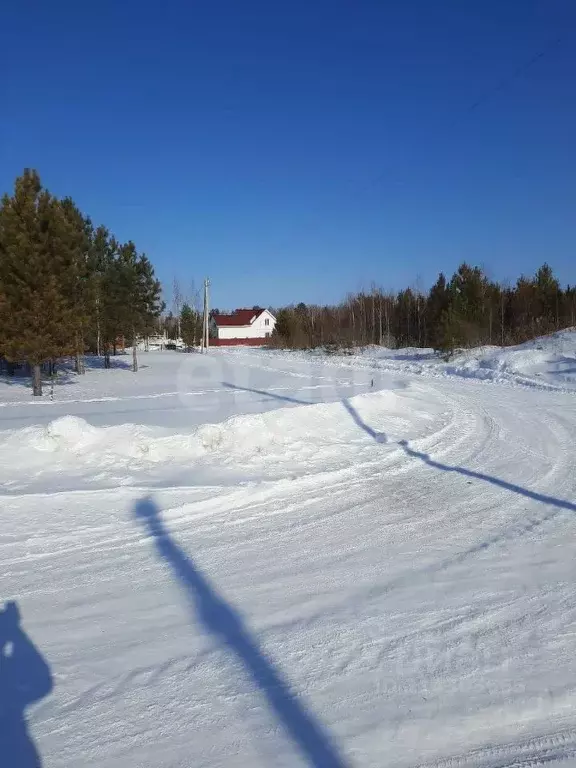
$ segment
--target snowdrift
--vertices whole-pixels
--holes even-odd
[[[446,368],[447,373],[532,386],[576,390],[576,330],[572,329],[560,332],[512,347],[484,347],[468,351],[457,356]]]
[[[169,429],[133,424],[96,428],[83,419],[70,415],[55,419],[44,426],[25,427],[4,432],[0,453],[0,484],[5,491],[20,490],[41,479],[45,483],[49,477],[80,476],[91,485],[130,484],[159,476],[156,471],[188,472],[195,471],[195,481],[206,480],[205,472],[229,468],[242,471],[247,478],[276,478],[289,468],[313,473],[315,467],[333,463],[343,466],[357,460],[363,449],[385,444],[391,435],[403,438],[416,435],[433,420],[429,405],[408,390],[398,392],[384,391],[358,396],[341,402],[298,406],[262,413],[232,417],[221,423],[202,425],[184,433]]]
[[[309,352],[270,352],[269,354],[289,357],[300,356],[320,364],[328,361],[332,365],[355,368],[370,368],[376,370],[413,375],[436,377],[454,376],[498,383],[564,391],[576,391],[576,329],[568,329],[512,347],[486,346],[459,352],[447,362],[432,349],[408,348],[395,350],[373,346],[369,346],[350,355],[327,355],[322,349]]]

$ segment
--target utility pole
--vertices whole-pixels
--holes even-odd
[[[204,304],[203,321],[202,344],[202,351],[207,353],[209,348],[209,288],[210,282],[207,277],[204,282]]]
[[[101,342],[100,319],[100,300],[99,293],[97,293],[96,298],[96,310],[97,332],[97,337],[96,341],[97,349],[97,356],[100,357],[101,353]]]

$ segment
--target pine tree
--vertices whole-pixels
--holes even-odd
[[[538,334],[536,319],[536,291],[534,283],[532,279],[523,275],[517,280],[515,289],[512,294],[511,299],[511,320],[513,340],[517,342],[521,342]]]
[[[190,349],[194,347],[197,339],[200,334],[200,319],[196,312],[192,309],[188,303],[184,303],[181,310],[180,317],[180,331],[182,340],[186,348]]]
[[[83,216],[70,197],[63,199],[60,204],[61,212],[60,253],[62,258],[65,258],[68,265],[65,282],[63,286],[72,309],[76,318],[76,328],[74,333],[76,373],[85,374],[84,354],[85,350],[85,337],[87,330],[91,289],[90,263],[89,259],[92,236],[92,225],[89,219]]]
[[[88,328],[89,343],[98,355],[104,354],[106,367],[109,367],[110,336],[112,332],[110,328],[112,324],[109,315],[113,314],[111,307],[114,299],[113,292],[113,286],[109,279],[112,268],[117,251],[117,243],[104,226],[100,225],[91,234],[88,258],[88,271],[89,275],[88,292],[89,319]]]
[[[443,337],[441,325],[443,321],[444,314],[448,311],[450,304],[450,294],[444,273],[440,273],[436,282],[430,291],[427,301],[428,333],[427,343],[435,349],[441,350],[443,342]]]
[[[393,320],[393,332],[399,346],[415,346],[418,342],[418,308],[417,297],[410,287],[398,293],[395,303],[395,310]]]
[[[99,281],[100,291],[100,322],[105,361],[105,366],[109,367],[110,350],[116,355],[117,344],[121,337],[126,337],[130,326],[129,308],[128,304],[130,297],[126,266],[120,258],[120,246],[112,237],[108,244],[108,251]]]
[[[7,359],[13,361],[25,361],[33,367],[33,395],[42,395],[41,364],[74,351],[74,332],[76,327],[75,308],[67,293],[70,271],[74,269],[74,263],[67,245],[65,214],[60,203],[42,187],[39,176],[35,171],[27,169],[16,181],[13,197],[4,196],[0,209],[0,293],[3,299],[0,305],[0,348]]]
[[[558,328],[561,297],[561,291],[559,282],[555,277],[551,268],[546,262],[538,270],[534,279],[535,305],[534,309],[539,333],[547,333]]]
[[[453,354],[457,347],[461,345],[463,336],[462,321],[455,311],[453,307],[450,306],[442,312],[436,332],[437,341],[435,347],[438,351],[443,352],[447,360]]]
[[[466,263],[462,263],[452,278],[449,285],[450,301],[450,307],[453,317],[450,324],[453,329],[457,326],[459,330],[456,341],[460,345],[474,346],[487,339],[489,335],[490,317],[489,308],[490,284],[480,268],[471,266]]]
[[[129,335],[132,340],[133,356],[133,371],[138,372],[137,348],[138,337],[144,336],[150,331],[154,321],[163,311],[164,305],[161,299],[161,285],[154,275],[153,267],[145,254],[139,255],[133,242],[129,242],[120,246],[116,266],[116,286],[118,294],[123,303],[119,313],[119,321],[124,333]]]

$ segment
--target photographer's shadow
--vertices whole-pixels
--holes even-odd
[[[41,768],[41,760],[35,745],[28,731],[26,708],[33,703],[42,699],[52,691],[53,683],[49,666],[21,626],[17,603],[11,602],[4,609],[0,609],[0,765],[12,768]]]

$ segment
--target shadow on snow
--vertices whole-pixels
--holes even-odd
[[[378,443],[383,444],[387,443],[387,435],[383,432],[378,432],[364,422],[357,411],[350,402],[349,399],[346,398],[341,401],[343,406],[348,412],[358,427],[362,429],[373,439]]]
[[[407,440],[401,440],[397,443],[409,457],[420,460],[431,468],[445,472],[455,473],[471,479],[487,483],[553,508],[546,513],[534,519],[519,522],[499,532],[446,560],[430,568],[424,570],[428,572],[439,571],[449,566],[463,561],[467,558],[502,542],[513,539],[519,535],[528,533],[555,517],[562,510],[576,512],[576,504],[571,502],[524,488],[518,485],[484,473],[471,470],[455,465],[445,464],[432,459],[428,454],[411,449]],[[343,402],[344,407],[348,410],[357,425],[378,442],[382,442],[377,433],[363,421],[359,414],[349,402]]]
[[[172,540],[161,519],[159,508],[149,496],[137,502],[133,514],[146,528],[151,537],[158,556],[169,566],[175,578],[194,606],[196,618],[211,635],[217,638],[222,645],[241,662],[247,675],[267,701],[269,706],[309,765],[315,768],[344,768],[345,764],[321,726],[299,700],[277,669],[250,633],[238,611],[226,602],[192,561]]]
[[[221,383],[223,387],[242,392],[246,392],[258,394],[269,399],[275,399],[280,401],[292,403],[300,405],[310,405],[314,402],[299,399],[294,397],[284,395],[280,395],[273,392],[246,387],[223,381]]]
[[[437,469],[448,472],[454,472],[470,478],[486,482],[525,497],[547,505],[551,505],[561,509],[576,512],[576,504],[568,501],[559,499],[555,497],[529,490],[517,485],[489,475],[471,470],[455,465],[448,465],[434,460],[427,454],[416,451],[409,447],[408,441],[402,440],[398,443],[408,456],[419,459],[431,467]]]
[[[10,602],[0,612],[0,763],[7,768],[41,768],[41,761],[33,741],[29,734],[25,711],[28,706],[50,694],[53,686],[52,677],[49,666],[21,626],[17,603]]]
[[[8,364],[0,359],[0,383],[10,386],[21,386],[32,390],[32,373],[28,366],[16,364],[12,367],[12,372],[10,373]],[[73,360],[66,358],[58,361],[54,378],[54,387],[77,383],[79,379],[79,374],[75,372]],[[132,362],[126,355],[110,356],[110,369],[132,371]],[[86,372],[93,370],[105,370],[104,358],[93,355],[85,355],[84,362]],[[42,369],[42,382],[45,394],[49,394],[52,380],[47,368]],[[146,365],[140,365],[139,368],[146,368]]]
[[[409,457],[420,460],[432,468],[442,471],[456,473],[473,480],[487,483],[548,506],[554,507],[550,511],[536,519],[518,523],[502,532],[497,533],[452,558],[437,565],[431,570],[439,570],[499,543],[513,538],[520,533],[527,533],[553,518],[562,510],[576,512],[576,503],[564,500],[548,495],[529,490],[518,485],[484,473],[471,470],[455,465],[449,465],[433,460],[429,455],[410,448],[408,441],[402,440],[397,443]],[[383,432],[377,431],[364,421],[349,399],[345,398],[340,402],[358,427],[368,434],[376,443],[383,444],[387,442],[387,435]],[[308,404],[293,398],[281,396],[271,392],[235,387],[252,391],[277,399],[303,404]],[[226,385],[231,387],[235,385]]]

